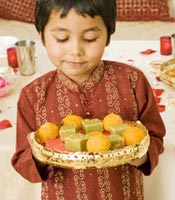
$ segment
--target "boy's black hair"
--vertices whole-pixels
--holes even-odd
[[[73,8],[79,13],[83,16],[86,14],[92,17],[99,16],[101,16],[107,29],[108,36],[107,40],[107,44],[109,43],[111,34],[113,34],[115,30],[116,14],[116,0],[36,0],[35,11],[35,26],[38,32],[40,32],[42,36],[42,40],[44,41],[44,32],[46,24],[47,24],[52,11],[58,11],[62,10],[61,17],[65,17],[67,15],[71,8]]]

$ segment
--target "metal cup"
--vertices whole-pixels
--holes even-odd
[[[34,74],[36,72],[35,61],[35,42],[33,41],[27,40],[23,40],[15,43],[16,49],[17,57],[19,68],[19,70],[20,74],[26,76]]]

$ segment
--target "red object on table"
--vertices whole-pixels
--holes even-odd
[[[157,51],[152,49],[148,49],[143,51],[139,52],[142,54],[148,55],[156,52]]]
[[[158,88],[152,88],[153,92],[155,96],[161,96],[164,91],[164,89]]]
[[[161,100],[161,97],[155,96],[156,103],[159,104]]]
[[[166,108],[166,107],[167,106],[163,105],[160,104],[161,98],[162,93],[163,95],[164,89],[158,88],[152,88],[156,103],[157,103],[157,105],[159,112],[164,112]]]
[[[0,122],[0,130],[7,128],[12,127],[11,122],[10,124],[9,120],[5,119],[1,121]]]
[[[161,81],[160,76],[156,76],[156,80],[159,81]]]
[[[11,47],[7,49],[7,55],[8,65],[13,68],[18,68],[18,63],[17,59],[16,48],[15,47]]]
[[[164,112],[166,107],[164,106],[166,105],[161,105],[159,104],[157,105],[158,107],[159,112]]]
[[[172,53],[172,48],[171,37],[169,36],[163,36],[161,37],[160,38],[160,53],[163,55],[171,55]]]

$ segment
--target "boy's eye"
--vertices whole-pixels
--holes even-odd
[[[55,37],[56,41],[62,43],[60,42],[65,42],[69,40],[69,38],[67,37],[64,38],[63,36],[62,38],[60,37],[61,38]],[[86,38],[82,39],[86,42],[90,42],[88,43],[93,42],[97,40],[97,37],[93,38]]]
[[[89,42],[93,42],[97,40],[97,38],[93,38],[89,39],[91,38],[87,39],[89,38],[84,38],[84,41]]]
[[[56,38],[56,41],[59,42],[65,42],[69,39],[67,38]]]

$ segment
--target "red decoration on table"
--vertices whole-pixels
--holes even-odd
[[[164,91],[164,89],[157,88],[153,88],[153,92],[155,96],[161,96]]]
[[[155,96],[156,103],[159,104],[161,100],[161,97]]]
[[[14,47],[10,47],[12,48],[8,48],[7,51],[7,55],[8,65],[13,68],[18,68],[18,63],[17,59],[16,48]]]
[[[7,128],[12,127],[11,122],[10,124],[9,120],[5,119],[5,120],[0,121],[0,130]]]
[[[134,62],[134,60],[133,59],[129,59],[128,58],[127,63],[132,65]]]
[[[164,106],[166,105],[162,105],[158,104],[158,108],[159,112],[164,112],[166,107]]]
[[[172,48],[171,37],[169,36],[163,36],[161,37],[160,38],[160,53],[163,55],[171,55],[172,53]]]
[[[159,112],[164,112],[165,110],[165,105],[162,105],[160,104],[161,98],[162,93],[163,95],[164,89],[158,88],[152,88],[156,103],[157,103],[157,105]]]
[[[158,81],[162,81],[160,78],[160,76],[156,76],[156,80]]]
[[[148,55],[156,52],[157,51],[152,49],[148,49],[144,51],[139,52],[142,54]]]

